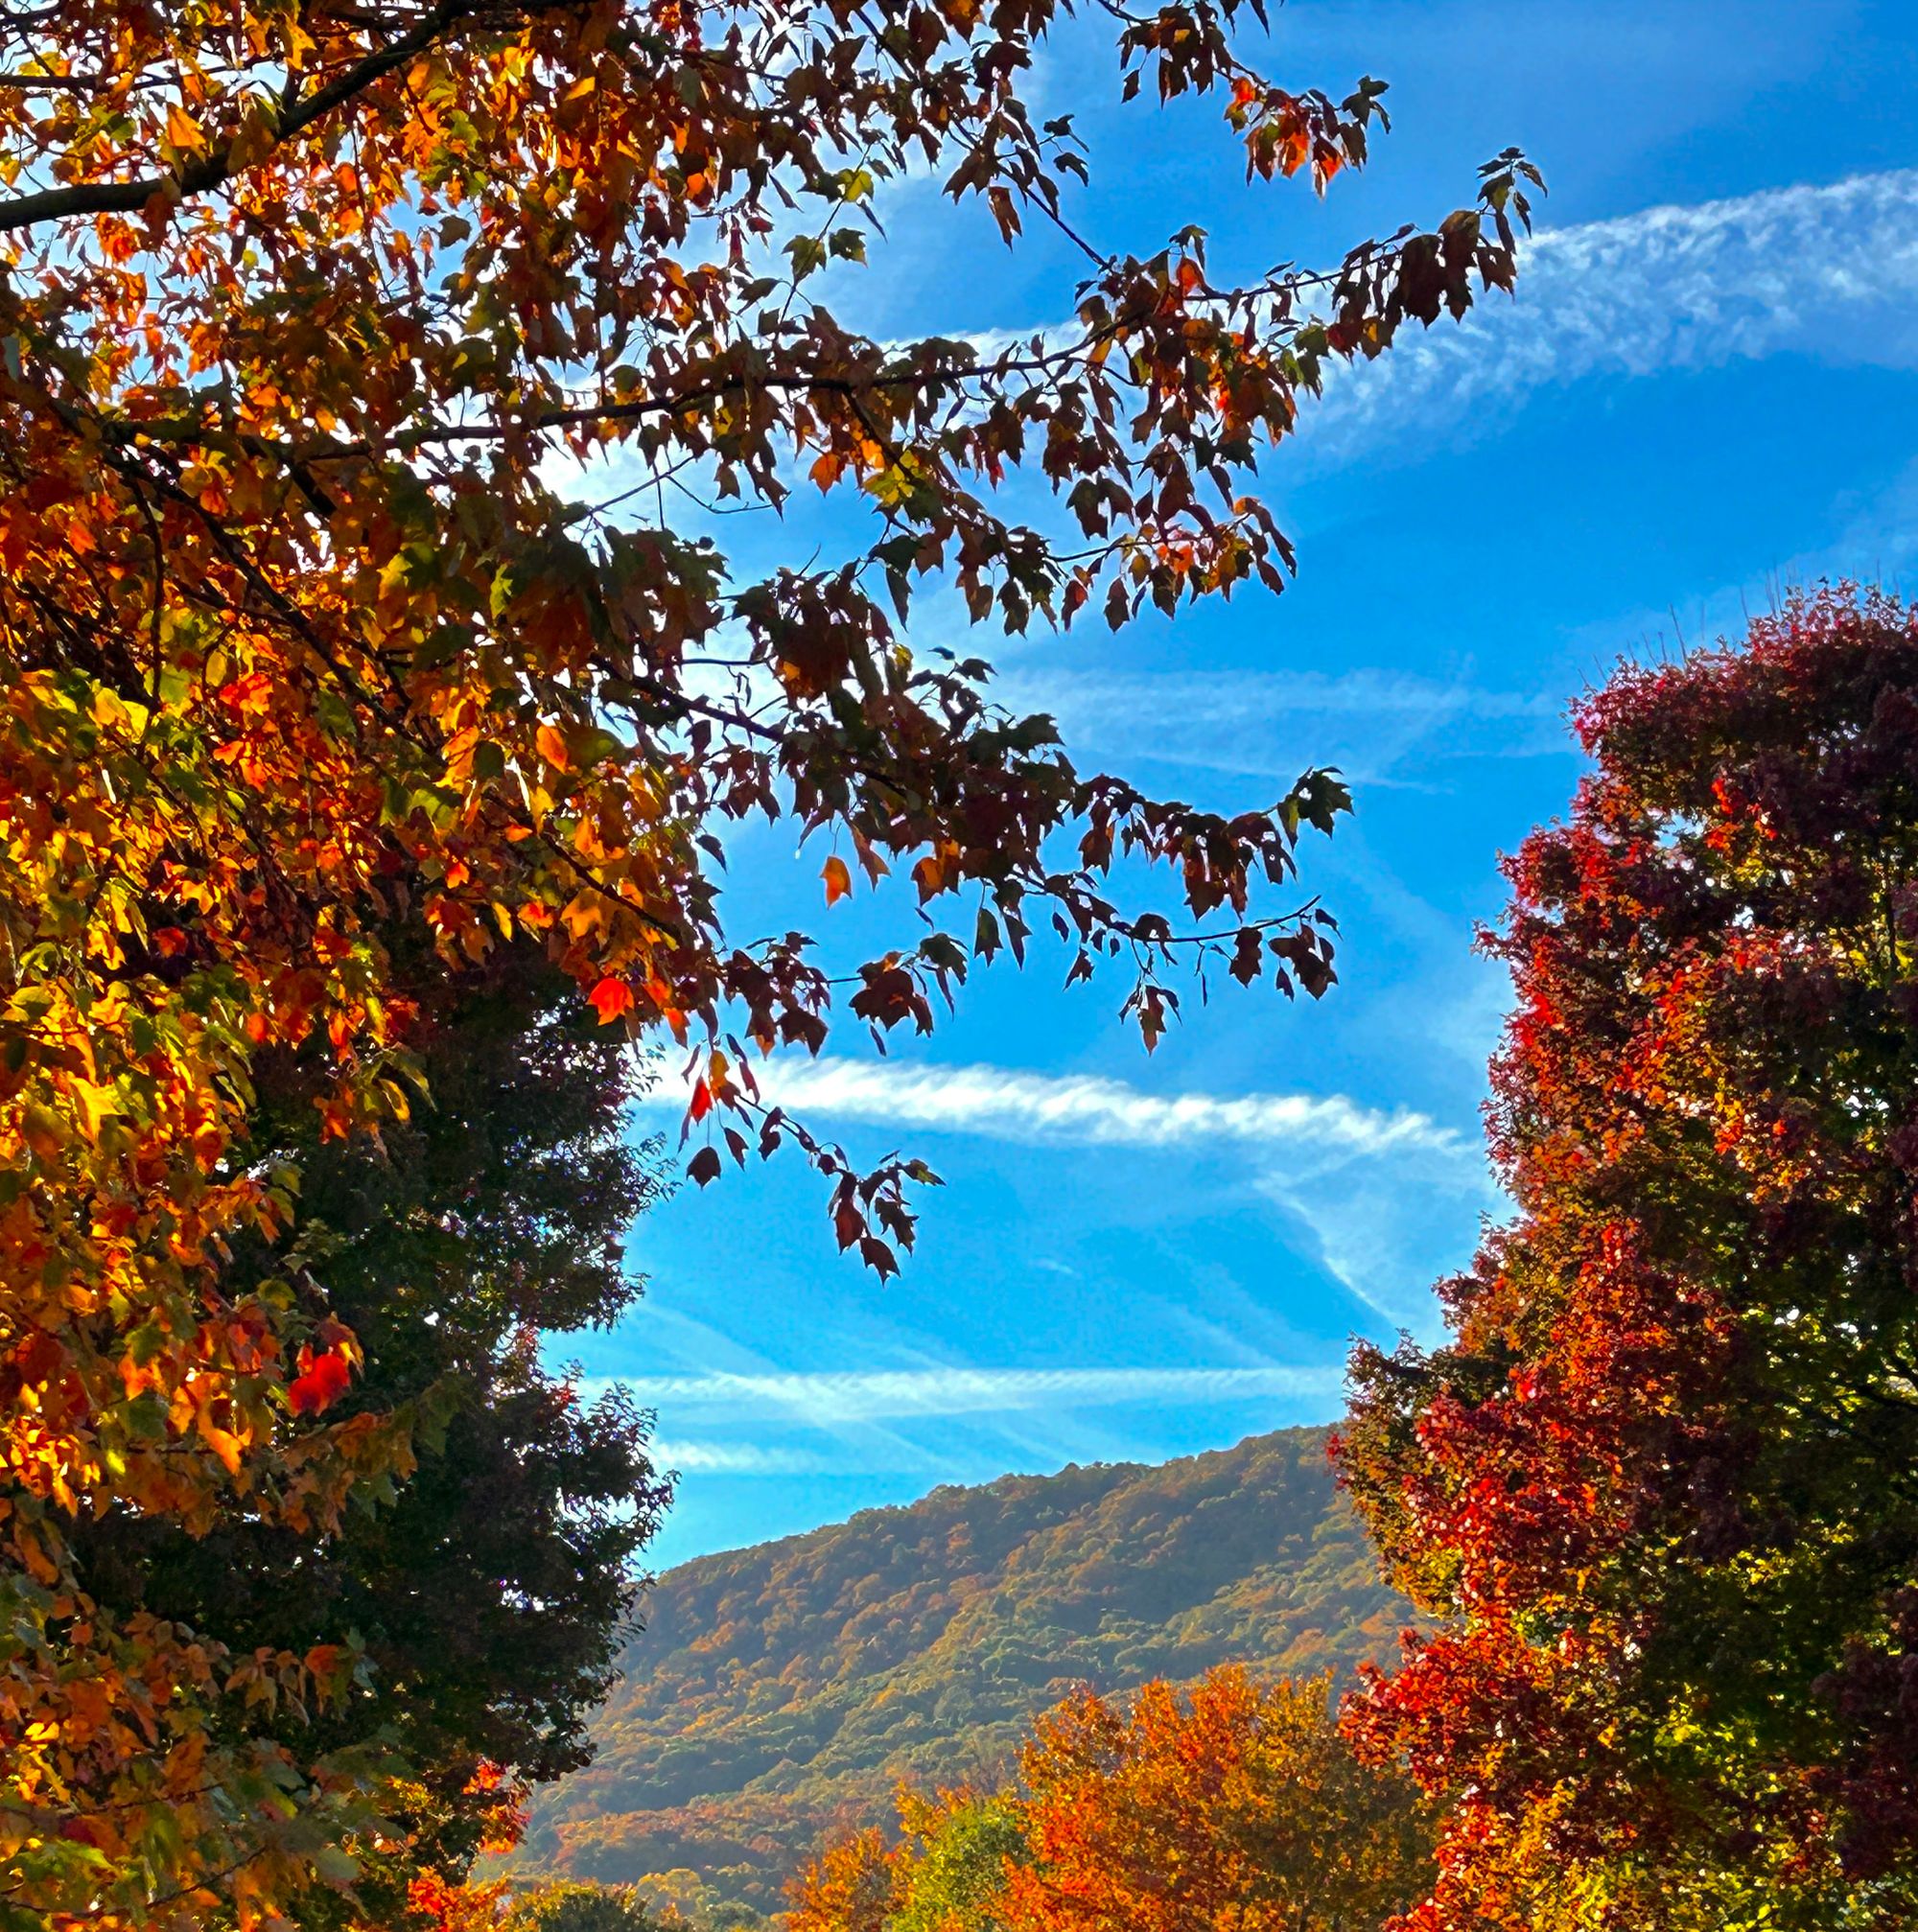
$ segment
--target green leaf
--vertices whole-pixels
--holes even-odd
[[[799,236],[787,244],[785,251],[792,260],[795,280],[802,280],[824,266],[828,258],[825,246],[816,237]]]
[[[603,728],[592,727],[581,733],[573,742],[573,749],[575,763],[581,771],[603,760],[622,755],[628,747],[620,737]]]

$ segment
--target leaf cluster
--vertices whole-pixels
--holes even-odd
[[[991,1796],[946,1790],[934,1801],[901,1793],[901,1843],[891,1849],[871,1829],[828,1848],[794,1883],[791,1932],[1077,1932],[1114,1925],[1205,1932],[1376,1932],[1431,1884],[1429,1820],[1407,1780],[1359,1763],[1341,1735],[1327,1680],[1256,1685],[1241,1666],[1218,1666],[1184,1692],[1152,1679],[1120,1706],[1083,1689],[1041,1716],[1021,1755],[1019,1781]]]
[[[334,1875],[354,1880],[354,1915],[389,1907],[420,1868],[457,1874],[502,1827],[515,1786],[550,1781],[587,1761],[586,1716],[611,1685],[621,1641],[638,1627],[638,1557],[668,1499],[644,1452],[649,1420],[617,1388],[590,1405],[542,1362],[542,1340],[618,1319],[642,1291],[624,1250],[630,1223],[658,1195],[657,1146],[635,1141],[630,1107],[643,1075],[630,1046],[594,1028],[541,953],[519,946],[422,1001],[413,1036],[428,1093],[381,1141],[324,1142],[313,1097],[326,1082],[310,1051],[261,1055],[248,1152],[260,1164],[298,1166],[303,1183],[294,1239],[275,1258],[295,1290],[305,1286],[360,1338],[366,1364],[339,1407],[350,1416],[412,1409],[424,1420],[407,1480],[377,1474],[329,1536],[317,1541],[269,1518],[233,1513],[196,1535],[162,1517],[109,1510],[74,1533],[73,1569],[103,1618],[160,1618],[234,1656],[329,1657],[345,1692],[326,1708],[251,1699],[223,1714],[223,1730],[324,1762],[377,1755],[394,1767],[380,1790],[381,1826],[343,1836]],[[339,1920],[346,1903],[322,1890],[300,1912],[309,1924]],[[238,1248],[228,1266],[244,1276],[270,1260]]]

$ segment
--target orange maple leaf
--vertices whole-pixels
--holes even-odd
[[[607,1024],[632,1009],[636,1004],[634,990],[624,980],[610,976],[601,979],[587,996],[602,1024]]]

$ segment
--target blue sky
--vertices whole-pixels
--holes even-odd
[[[903,1280],[882,1287],[833,1250],[814,1177],[787,1159],[677,1196],[634,1231],[650,1297],[619,1330],[573,1345],[588,1376],[625,1379],[658,1410],[662,1455],[683,1478],[657,1563],[805,1528],[937,1485],[1093,1459],[1158,1459],[1335,1412],[1349,1338],[1436,1331],[1430,1283],[1466,1258],[1495,1200],[1479,1156],[1478,1108],[1505,988],[1469,941],[1501,901],[1496,856],[1562,806],[1579,769],[1561,724],[1565,701],[1619,659],[1733,630],[1781,584],[1836,574],[1909,576],[1918,553],[1918,42],[1906,4],[1435,4],[1435,0],[1297,0],[1276,13],[1268,71],[1338,95],[1368,71],[1389,79],[1395,131],[1319,205],[1301,184],[1250,188],[1212,106],[1120,107],[1111,58],[1090,27],[1067,26],[1038,77],[1044,110],[1074,112],[1093,167],[1072,217],[1105,247],[1148,252],[1188,220],[1208,227],[1215,272],[1333,258],[1354,240],[1467,200],[1476,163],[1516,141],[1552,185],[1515,301],[1400,344],[1381,365],[1337,383],[1268,478],[1301,562],[1296,585],[1110,633],[967,643],[1000,663],[1007,701],[1058,713],[1075,754],[1170,796],[1262,804],[1309,763],[1338,763],[1354,782],[1358,816],[1307,850],[1307,879],[1342,919],[1341,985],[1316,1007],[1226,988],[1147,1057],[1117,1016],[1118,981],[1062,991],[1063,957],[980,974],[943,1031],[877,1061],[848,1033],[827,1063],[779,1067],[775,1090],[863,1156],[910,1147],[942,1173]],[[883,337],[1041,327],[1067,314],[1078,266],[1043,233],[1009,257],[983,217],[907,181],[881,202],[890,239],[830,291],[834,311]],[[736,841],[728,900],[740,933],[802,925],[847,951],[915,933],[902,894],[823,908],[816,850],[778,829]],[[743,570],[803,558],[855,530],[840,499],[716,530]],[[934,605],[914,641],[955,642],[953,619]],[[676,1126],[684,1095],[665,1088],[657,1124]]]

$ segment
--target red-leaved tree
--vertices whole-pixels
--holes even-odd
[[[1618,675],[1576,710],[1579,736],[1596,762],[1566,823],[1535,831],[1507,867],[1513,899],[1487,949],[1511,968],[1518,999],[1493,1069],[1489,1144],[1518,1214],[1442,1292],[1453,1338],[1437,1352],[1360,1350],[1341,1464],[1396,1577],[1444,1622],[1348,1708],[1353,1734],[1451,1799],[1439,1890],[1408,1922],[1417,1927],[1907,1926],[1918,1904],[1918,617],[1890,598],[1831,591],[1755,623],[1743,643]]]

